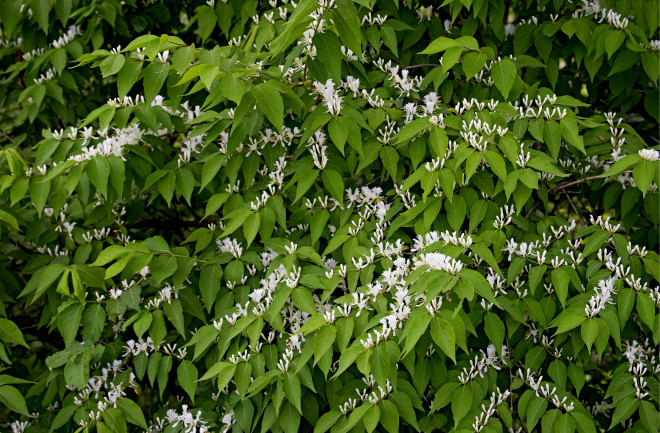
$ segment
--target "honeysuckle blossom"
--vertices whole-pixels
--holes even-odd
[[[638,152],[642,159],[649,161],[657,161],[660,157],[660,152],[656,150],[652,149],[643,149]]]

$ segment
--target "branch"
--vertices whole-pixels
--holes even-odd
[[[406,66],[401,69],[410,69],[422,67],[438,67],[442,65],[438,64],[430,64],[424,63],[426,64],[421,64]]]
[[[560,190],[564,193],[570,205],[576,214],[582,226],[586,226],[585,225],[582,219],[581,215],[578,211],[574,203],[573,203],[571,198],[565,190],[565,189]]]
[[[14,140],[13,138],[3,131],[0,131],[0,133],[12,143],[12,144],[17,146],[17,144]]]
[[[577,180],[556,185],[556,186],[548,190],[548,193],[552,192],[556,190],[562,190],[568,187],[585,182],[590,180],[594,180],[602,177],[602,175],[595,175],[597,176],[592,176]],[[621,174],[626,173],[630,173],[633,171],[629,170],[621,173]]]

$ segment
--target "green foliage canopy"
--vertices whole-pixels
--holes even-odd
[[[5,0],[0,2],[0,127],[0,414],[12,432],[245,431],[384,432],[413,431],[544,432],[658,431],[660,305],[658,99],[658,2],[448,0],[436,6],[411,0],[347,0],[160,2]]]

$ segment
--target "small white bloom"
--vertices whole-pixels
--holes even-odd
[[[645,160],[650,161],[657,161],[660,157],[660,152],[656,150],[650,149],[643,149],[638,152],[641,157]]]

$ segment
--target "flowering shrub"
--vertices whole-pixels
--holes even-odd
[[[297,432],[447,431],[456,432],[658,432],[660,305],[658,99],[658,2],[447,0],[441,5],[413,0],[348,0],[152,2],[2,1],[2,38],[0,176],[0,428],[10,432]]]

